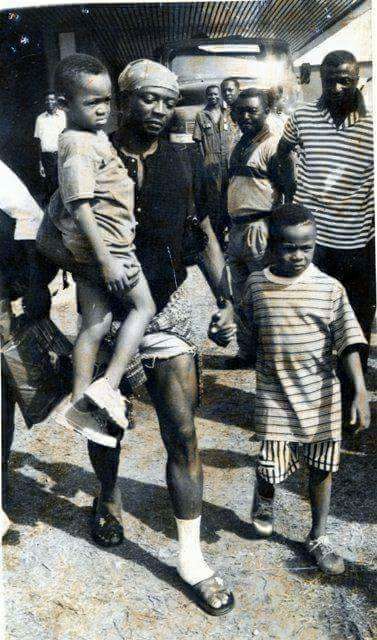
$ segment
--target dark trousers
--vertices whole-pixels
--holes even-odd
[[[57,152],[41,152],[41,160],[46,176],[45,181],[46,193],[48,200],[58,187],[58,156]]]
[[[375,265],[375,245],[373,239],[364,248],[351,250],[335,249],[317,245],[314,256],[314,264],[321,270],[340,281],[345,288],[350,302],[366,338],[370,343],[371,329],[376,310],[376,288]]]
[[[364,248],[351,250],[335,249],[317,245],[314,256],[314,263],[318,268],[341,282],[346,290],[349,300],[366,338],[370,342],[372,324],[376,310],[376,287],[375,264],[375,244],[372,239]],[[348,423],[350,406],[354,392],[350,387],[348,379],[340,361],[337,374],[341,382],[342,394],[343,423]],[[364,372],[366,374],[369,348],[363,350],[360,354]]]

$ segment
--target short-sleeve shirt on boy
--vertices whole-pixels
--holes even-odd
[[[83,262],[91,261],[90,246],[71,214],[71,206],[74,201],[89,198],[92,210],[104,241],[113,255],[123,256],[132,245],[135,235],[134,200],[134,185],[111,143],[103,131],[94,132],[75,130],[65,130],[59,137],[58,159],[59,181],[59,190],[66,210],[53,219],[56,226],[61,230],[64,244],[73,254],[78,261]]]
[[[319,442],[327,440],[337,441],[341,439],[341,407],[340,384],[335,372],[336,358],[349,346],[367,344],[343,287],[338,281],[310,265],[300,276],[293,278],[284,278],[273,275],[269,268],[252,274],[246,283],[244,295],[244,314],[256,342],[256,390],[254,426],[257,437],[262,440],[276,440],[292,442]]]

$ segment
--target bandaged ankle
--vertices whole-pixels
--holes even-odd
[[[208,566],[203,557],[200,544],[200,530],[201,516],[197,518],[188,520],[176,518],[178,534],[179,551],[177,567],[177,571],[184,581],[191,585],[193,585],[214,575],[215,572]]]

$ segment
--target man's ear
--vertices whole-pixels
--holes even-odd
[[[58,97],[57,95],[57,100],[58,106],[59,108],[64,110],[68,108],[68,102],[67,98],[63,95],[59,95]]]

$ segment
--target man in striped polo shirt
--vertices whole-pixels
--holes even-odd
[[[317,243],[314,262],[320,269],[340,280],[345,287],[351,303],[368,342],[376,307],[375,282],[374,232],[373,153],[373,124],[371,114],[367,113],[362,96],[357,87],[359,70],[355,57],[347,51],[333,51],[326,56],[321,65],[322,94],[318,101],[302,105],[288,119],[278,149],[278,157],[282,174],[286,182],[286,195],[295,202],[308,206],[315,216],[317,227]],[[296,193],[289,154],[297,146],[300,150]],[[363,359],[366,367],[367,351]]]

